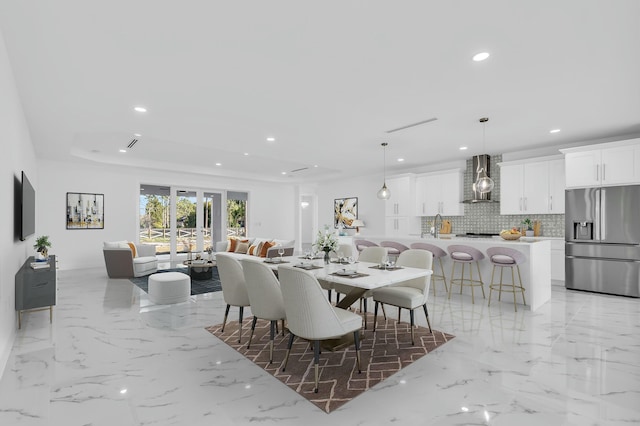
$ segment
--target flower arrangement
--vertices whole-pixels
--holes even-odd
[[[520,223],[525,226],[527,230],[533,230],[533,224],[531,220],[532,219],[526,218]]]
[[[335,235],[331,233],[319,231],[315,245],[317,249],[325,252],[326,253],[338,250],[338,241]]]

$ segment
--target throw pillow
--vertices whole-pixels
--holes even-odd
[[[134,243],[130,242],[127,243],[132,252],[132,254],[133,258],[137,257],[136,247]]]
[[[248,250],[249,246],[248,240],[242,240],[237,242],[236,247],[234,251],[235,253],[239,253],[246,254]]]
[[[227,248],[227,252],[235,252],[235,249],[238,241],[237,238],[232,237],[228,239],[229,243]]]
[[[255,255],[256,254],[256,250],[258,245],[256,244],[251,244],[248,249],[247,254],[251,255]]]
[[[260,249],[260,253],[259,256],[264,258],[267,256],[267,252],[269,249],[270,248],[276,245],[276,243],[272,241],[267,241],[263,243]]]

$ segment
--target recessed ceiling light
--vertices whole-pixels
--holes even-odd
[[[397,161],[400,162],[404,162],[404,158],[398,158]]]
[[[551,132],[549,133],[557,133],[561,131],[561,129],[554,129],[549,131]]]
[[[480,52],[482,53],[477,53],[477,54],[473,56],[473,60],[476,61],[482,61],[488,58],[491,55],[487,52]]]
[[[215,163],[216,166],[221,166],[221,163]]]
[[[315,168],[316,168],[319,166],[317,165],[312,166]]]
[[[138,112],[147,112],[147,109],[144,107],[140,106],[136,106],[135,108],[134,106],[134,110]]]
[[[466,146],[462,146],[458,148],[460,149],[459,150],[463,151],[468,149],[468,147]]]
[[[140,137],[143,136],[139,133],[134,133],[134,136],[136,137]]]
[[[282,175],[286,175],[286,172],[282,171],[284,172],[281,172]]]
[[[273,142],[275,141],[275,137],[268,137],[265,139],[269,142]]]
[[[247,152],[246,152],[242,155],[247,156],[250,154]]]
[[[124,149],[120,149],[119,152],[121,153],[125,153],[128,152]]]

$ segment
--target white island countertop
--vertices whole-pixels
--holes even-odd
[[[486,294],[489,296],[489,285],[493,266],[486,256],[486,249],[492,247],[508,247],[518,250],[524,254],[527,260],[520,267],[527,305],[527,309],[535,310],[546,303],[551,297],[551,243],[550,238],[523,237],[519,240],[513,241],[504,240],[500,236],[483,238],[457,237],[453,235],[442,235],[438,238],[398,237],[360,235],[351,237],[353,241],[357,239],[363,239],[378,243],[382,241],[395,241],[410,247],[412,243],[423,243],[432,244],[441,248],[446,252],[448,246],[458,244],[471,246],[481,251],[486,257],[480,261],[480,268]],[[442,259],[444,271],[448,284],[451,276],[452,266],[451,257],[447,256]],[[497,295],[493,294],[493,299],[492,307],[501,303],[513,303],[511,298],[502,296],[502,302],[497,302]],[[439,274],[439,264],[434,261],[435,274]],[[510,282],[511,274],[505,272],[504,276],[507,282]],[[455,297],[455,293],[460,291],[459,285],[455,287],[451,298]],[[470,295],[470,291],[466,286],[463,291]],[[483,303],[478,301],[476,296],[476,303]],[[457,268],[456,275],[460,274]],[[495,277],[499,277],[498,271]],[[518,303],[521,306],[521,298]],[[442,285],[441,281],[437,284]]]

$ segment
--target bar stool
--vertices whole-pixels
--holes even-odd
[[[433,258],[438,260],[440,267],[441,271],[441,275],[432,274],[431,278],[434,283],[433,290],[434,296],[436,296],[435,280],[442,280],[445,286],[445,290],[448,294],[448,287],[444,271],[442,262],[442,258],[447,256],[447,254],[444,250],[439,247],[432,244],[424,243],[414,243],[409,246],[413,249],[421,249],[429,251],[433,254]]]
[[[409,249],[409,247],[403,244],[397,242],[391,241],[382,241],[380,244],[381,247],[386,247],[387,249],[388,255],[394,257],[396,260],[401,252]]]
[[[460,294],[462,294],[463,286],[470,286],[471,288],[472,303],[474,303],[474,292],[473,288],[478,285],[481,289],[483,294],[483,298],[486,298],[479,266],[479,261],[485,257],[482,252],[472,247],[464,245],[450,245],[447,249],[452,260],[452,272],[450,280],[449,293],[448,299],[450,299],[454,283],[455,284],[460,286]],[[457,263],[461,264],[462,270],[460,278],[454,278],[455,268]],[[465,264],[470,264],[469,273],[469,279],[465,279],[464,274]],[[479,279],[475,280],[473,277],[473,263],[476,264]]]
[[[357,239],[354,241],[354,245],[359,253],[362,252],[363,249],[367,247],[379,247],[379,245],[370,241],[362,239]]]
[[[517,312],[516,292],[520,292],[522,295],[523,303],[526,307],[525,294],[525,290],[522,285],[522,281],[519,267],[526,259],[525,255],[517,250],[503,247],[492,247],[487,249],[487,255],[490,261],[493,265],[488,305],[490,306],[492,290],[496,289],[499,293],[498,301],[501,301],[501,295],[503,291],[513,293],[514,310]],[[511,283],[503,283],[503,274],[504,268],[510,268],[512,278]],[[494,283],[494,275],[496,267],[500,267],[500,283]],[[517,269],[519,283],[515,282],[514,267]]]

